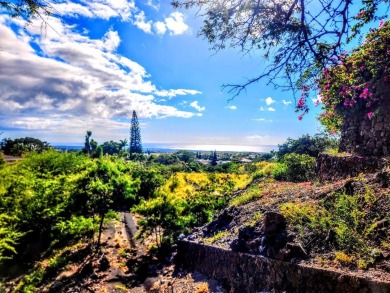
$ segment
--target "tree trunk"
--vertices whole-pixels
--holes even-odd
[[[101,237],[103,225],[104,219],[105,214],[101,214],[103,215],[100,215],[100,218],[99,231],[97,243],[97,250],[99,250],[100,246]]]

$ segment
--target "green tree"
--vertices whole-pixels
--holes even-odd
[[[211,165],[214,166],[216,166],[218,163],[218,159],[216,150],[215,150],[212,155],[211,161]]]
[[[23,138],[18,138],[13,140],[8,138],[9,139],[3,139],[1,143],[1,149],[6,155],[19,156],[26,153],[35,151],[36,152],[42,152],[51,148],[49,144],[48,143],[35,138],[27,137]]]
[[[286,142],[278,146],[278,150],[276,153],[278,159],[282,159],[287,154],[293,153],[300,154],[306,154],[313,157],[317,157],[319,153],[323,152],[327,149],[334,149],[338,148],[339,142],[339,138],[336,136],[330,135],[326,133],[320,133],[313,136],[307,134],[300,137],[296,139],[288,138]]]
[[[304,84],[311,85],[322,69],[331,64],[337,63],[338,57],[344,54],[346,44],[360,36],[364,26],[381,17],[386,17],[381,15],[385,9],[389,0],[366,0],[357,2],[341,0],[320,0],[316,1],[304,0],[275,1],[263,0],[254,1],[248,0],[206,0],[202,1],[194,0],[172,0],[173,7],[196,8],[197,15],[204,18],[203,26],[200,30],[199,35],[205,38],[212,45],[212,49],[219,51],[227,47],[239,48],[244,54],[259,50],[263,54],[269,65],[263,72],[241,84],[233,84],[227,85],[234,97],[249,85],[267,78],[269,84],[286,89],[301,89]]]
[[[84,204],[92,215],[99,215],[99,230],[97,243],[97,247],[99,248],[104,219],[107,213],[110,209],[119,208],[124,201],[133,199],[134,198],[139,187],[139,180],[133,180],[131,176],[123,162],[118,160],[113,161],[109,158],[103,157],[92,162],[90,167],[86,171],[80,179],[78,183],[80,194],[76,197],[81,197],[76,204],[77,205]]]
[[[316,159],[306,154],[299,154],[291,153],[284,156],[281,163],[277,167],[273,172],[274,178],[278,180],[285,180],[295,182],[309,181],[313,179],[315,175],[315,169]]]
[[[15,226],[15,222],[19,220],[14,216],[10,216],[5,213],[1,213],[0,216],[0,263],[6,259],[10,259],[12,254],[16,254],[17,252],[15,247],[17,246],[19,238],[23,236],[25,233],[18,232]]]
[[[130,157],[134,154],[142,154],[142,146],[140,129],[138,120],[137,115],[135,111],[133,111],[131,123],[130,134],[130,146],[129,151]]]
[[[179,159],[180,160],[184,162],[187,163],[193,162],[196,157],[195,153],[191,151],[185,150],[181,150],[173,154],[176,155]]]
[[[146,236],[153,235],[157,245],[160,250],[165,239],[169,244],[181,230],[183,227],[183,219],[180,214],[179,204],[173,200],[173,198],[166,195],[167,194],[160,193],[154,198],[142,202],[134,208],[132,211],[143,216],[143,218],[138,222],[141,228],[139,236]]]
[[[6,164],[6,161],[2,153],[0,153],[0,167],[1,167]]]
[[[92,149],[91,146],[90,138],[92,134],[92,131],[87,131],[86,133],[84,146],[83,151],[83,152],[87,154],[91,154]]]

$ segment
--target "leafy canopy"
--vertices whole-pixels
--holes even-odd
[[[389,86],[390,82],[390,22],[381,21],[378,29],[372,29],[361,46],[353,51],[350,55],[344,55],[339,57],[336,65],[330,67],[323,70],[318,81],[318,85],[324,106],[323,108],[324,112],[319,117],[322,124],[326,126],[329,131],[335,132],[340,130],[342,124],[343,118],[353,115],[362,110],[370,119],[380,109],[380,105]]]
[[[389,0],[364,0],[360,1],[330,0],[320,0],[316,1],[304,0],[260,0],[256,1],[248,0],[176,0],[171,2],[174,7],[199,8],[197,15],[204,18],[203,25],[198,34],[208,40],[213,50],[219,51],[229,46],[239,49],[245,54],[257,51],[262,52],[269,65],[262,73],[241,84],[228,84],[229,91],[235,97],[249,85],[260,80],[266,79],[269,84],[286,89],[299,89],[306,84],[312,84],[313,79],[327,66],[336,63],[337,57],[343,54],[345,45],[360,35],[362,28],[367,24],[384,16],[380,15],[380,5],[388,5]]]

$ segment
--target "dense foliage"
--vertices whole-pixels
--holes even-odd
[[[283,156],[282,163],[273,171],[273,175],[275,179],[279,180],[283,180],[295,182],[310,181],[315,178],[315,165],[316,161],[315,157],[310,156],[306,154],[302,154],[290,153]]]
[[[380,109],[378,107],[384,98],[390,83],[390,21],[385,22],[381,21],[378,29],[372,29],[361,46],[355,50],[350,54],[345,54],[340,56],[337,61],[337,65],[324,69],[318,82],[322,99],[324,112],[320,115],[320,121],[326,126],[329,131],[339,131],[341,126],[343,117],[355,115],[361,110],[370,118]]]
[[[27,258],[39,252],[38,247],[42,250],[48,247],[64,245],[81,237],[91,237],[99,220],[102,221],[109,209],[115,208],[119,204],[125,204],[130,198],[135,196],[139,186],[139,180],[132,178],[130,172],[131,165],[126,165],[123,161],[104,158],[92,160],[85,156],[72,153],[64,153],[60,154],[54,151],[46,151],[41,154],[31,153],[22,160],[12,165],[6,165],[0,169],[0,234],[2,235],[0,245],[0,260],[12,257],[17,253],[19,259]]]
[[[21,155],[32,151],[41,152],[45,150],[47,150],[51,148],[49,144],[48,143],[35,138],[27,137],[23,138],[19,138],[12,140],[14,139],[7,138],[3,139],[0,144],[0,149],[4,154],[8,155],[17,156],[21,156]]]
[[[313,157],[317,157],[319,153],[323,152],[328,149],[333,149],[338,148],[339,141],[337,137],[330,135],[326,133],[320,133],[313,136],[307,134],[300,137],[296,139],[288,138],[286,142],[278,146],[278,150],[276,153],[277,158],[282,159],[285,155],[293,153],[300,154],[305,154]]]
[[[381,222],[387,222],[389,217],[388,210],[388,195],[378,194],[363,183],[363,178],[357,178],[350,182],[353,184],[361,184],[362,189],[352,193],[348,190],[336,192],[330,196],[325,197],[317,202],[289,202],[281,205],[281,213],[285,216],[298,237],[302,243],[308,242],[308,239],[302,239],[303,235],[312,235],[318,243],[318,247],[313,246],[313,250],[327,251],[332,250],[337,250],[334,254],[336,261],[346,266],[358,267],[365,270],[381,258],[381,252],[375,247],[383,247],[388,246],[388,228],[380,229]]]

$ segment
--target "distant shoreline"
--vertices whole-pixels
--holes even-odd
[[[160,143],[144,143],[143,148],[144,152],[148,151],[152,152],[167,153],[173,153],[181,150],[210,152],[215,150],[221,152],[234,152],[257,153],[261,153],[268,152],[274,149],[278,149],[276,145],[249,146],[231,145],[204,145],[186,144]],[[51,145],[56,149],[71,150],[81,150],[83,147],[83,145],[72,145],[56,144]]]

